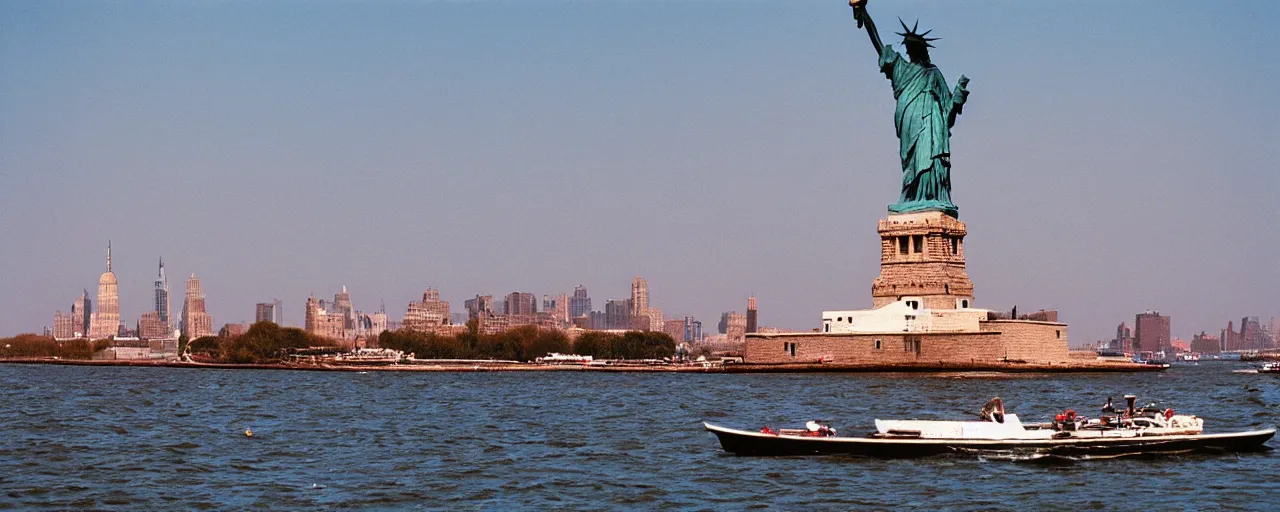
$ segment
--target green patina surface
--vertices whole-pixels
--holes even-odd
[[[883,45],[870,17],[866,12],[864,3],[853,10],[860,26],[865,25],[879,56],[880,69],[890,81],[896,101],[895,126],[900,143],[900,158],[902,169],[902,188],[898,202],[888,206],[889,212],[900,213],[939,210],[958,218],[958,209],[951,199],[950,135],[956,119],[961,113],[968,96],[967,78],[962,75],[954,89],[950,89],[941,71],[929,61],[927,49],[933,40],[904,25],[904,44],[911,58],[905,58],[890,45]]]

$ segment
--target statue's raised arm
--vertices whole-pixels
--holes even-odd
[[[868,0],[850,0],[849,3],[853,11],[854,17],[858,24],[858,28],[863,28],[865,24],[866,29],[878,57],[883,50],[883,44],[873,21],[866,10],[866,5]]]

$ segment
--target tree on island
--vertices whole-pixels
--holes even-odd
[[[302,329],[294,327],[282,327],[270,321],[262,321],[254,324],[243,334],[232,337],[205,336],[191,341],[189,345],[192,354],[200,354],[213,361],[239,364],[280,362],[290,349],[300,349],[312,347],[332,347],[336,345],[334,341],[307,333]]]
[[[630,331],[620,334],[596,331],[588,331],[578,336],[573,345],[573,353],[581,355],[589,355],[596,359],[659,359],[674,356],[676,345],[675,340],[665,333],[654,331]]]
[[[446,336],[410,329],[403,328],[393,331],[385,331],[378,336],[378,345],[383,348],[397,350],[421,359],[458,359],[471,358],[471,349],[461,337]]]
[[[404,328],[394,331],[386,331],[379,335],[378,342],[381,347],[414,354],[418,359],[485,359],[530,361],[552,352],[566,353],[570,351],[570,343],[562,331],[542,329],[532,326],[525,326],[494,334],[481,334],[477,332],[474,321],[470,321],[468,330],[455,336],[447,336]]]
[[[82,339],[76,339],[59,341],[47,336],[31,333],[26,333],[8,338],[0,338],[0,358],[53,358],[83,360],[91,359],[94,353],[107,347],[111,341],[106,339],[93,341]]]

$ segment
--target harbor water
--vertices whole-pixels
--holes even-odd
[[[1280,452],[1070,461],[961,456],[898,460],[834,457],[752,458],[725,454],[701,421],[742,428],[798,426],[808,419],[830,420],[842,435],[865,435],[875,418],[966,419],[995,395],[1026,421],[1046,420],[1067,407],[1094,416],[1109,395],[1120,405],[1124,393],[1205,418],[1207,432],[1265,428],[1280,423],[1280,376],[1237,372],[1251,366],[1240,362],[1202,362],[1155,374],[713,374],[522,372],[502,373],[332,372],[0,365],[0,509],[503,509],[684,509],[737,510],[755,508],[827,510],[926,508],[933,509],[1272,509],[1280,490]]]

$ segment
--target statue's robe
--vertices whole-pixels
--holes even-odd
[[[950,198],[950,129],[961,110],[968,94],[962,86],[957,86],[954,94],[948,90],[945,78],[936,66],[923,66],[903,57],[889,45],[885,45],[880,56],[880,68],[891,81],[897,105],[895,116],[895,125],[900,142],[900,157],[903,170],[903,185],[899,203],[890,207],[891,211],[913,211],[934,208],[955,211],[955,207]]]

